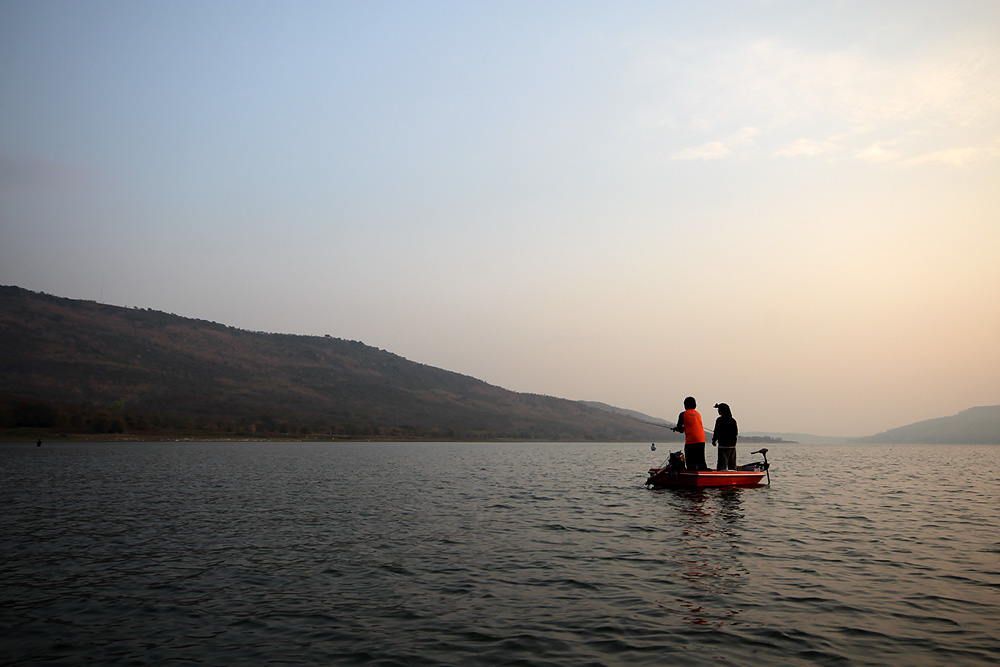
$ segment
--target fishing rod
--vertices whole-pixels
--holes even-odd
[[[670,426],[665,423],[661,423],[638,419],[637,421],[639,421],[642,423],[672,430],[676,432],[681,432],[676,430],[677,429],[676,425],[674,426]],[[704,431],[710,433],[714,433],[715,430],[704,427],[703,428]]]

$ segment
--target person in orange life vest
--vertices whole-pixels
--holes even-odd
[[[685,434],[685,441],[684,452],[685,466],[686,470],[705,471],[710,470],[705,460],[705,435],[701,415],[696,409],[696,400],[692,397],[687,397],[684,401],[685,411],[679,415],[676,426],[672,430]]]

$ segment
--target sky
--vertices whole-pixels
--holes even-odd
[[[607,1],[405,2],[2,0],[0,4],[0,283],[77,299],[159,310],[247,329],[358,340],[422,363],[469,375],[515,391],[602,402],[673,420],[690,394],[709,418],[715,402],[729,402],[742,430],[857,437],[982,405],[1000,404],[1000,1]]]

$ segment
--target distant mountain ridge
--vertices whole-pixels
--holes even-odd
[[[326,337],[250,332],[214,323],[138,308],[127,308],[46,295],[11,286],[0,286],[0,426],[47,426],[68,431],[114,432],[171,429],[240,433],[327,434],[361,437],[582,440],[666,440],[662,429],[622,412],[601,410],[582,402],[510,391],[464,375],[420,364],[358,342]]]
[[[931,419],[892,429],[869,437],[856,439],[857,442],[912,444],[1000,444],[1000,406],[981,406],[964,410],[956,415]]]

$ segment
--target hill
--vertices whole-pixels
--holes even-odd
[[[582,402],[509,391],[464,375],[420,364],[359,342],[327,337],[252,332],[146,309],[119,307],[34,293],[17,287],[1,286],[0,295],[0,427],[43,427],[66,432],[159,432],[321,434],[357,437],[584,440],[668,440],[662,430],[627,414],[597,409]]]
[[[617,407],[600,402],[590,401],[582,401],[583,404],[605,412],[630,416],[647,424],[652,425],[669,430],[674,424],[660,418],[650,416],[641,412]]]
[[[963,411],[956,415],[932,419],[889,430],[870,437],[858,439],[859,442],[913,444],[1000,444],[1000,406],[981,406]]]

